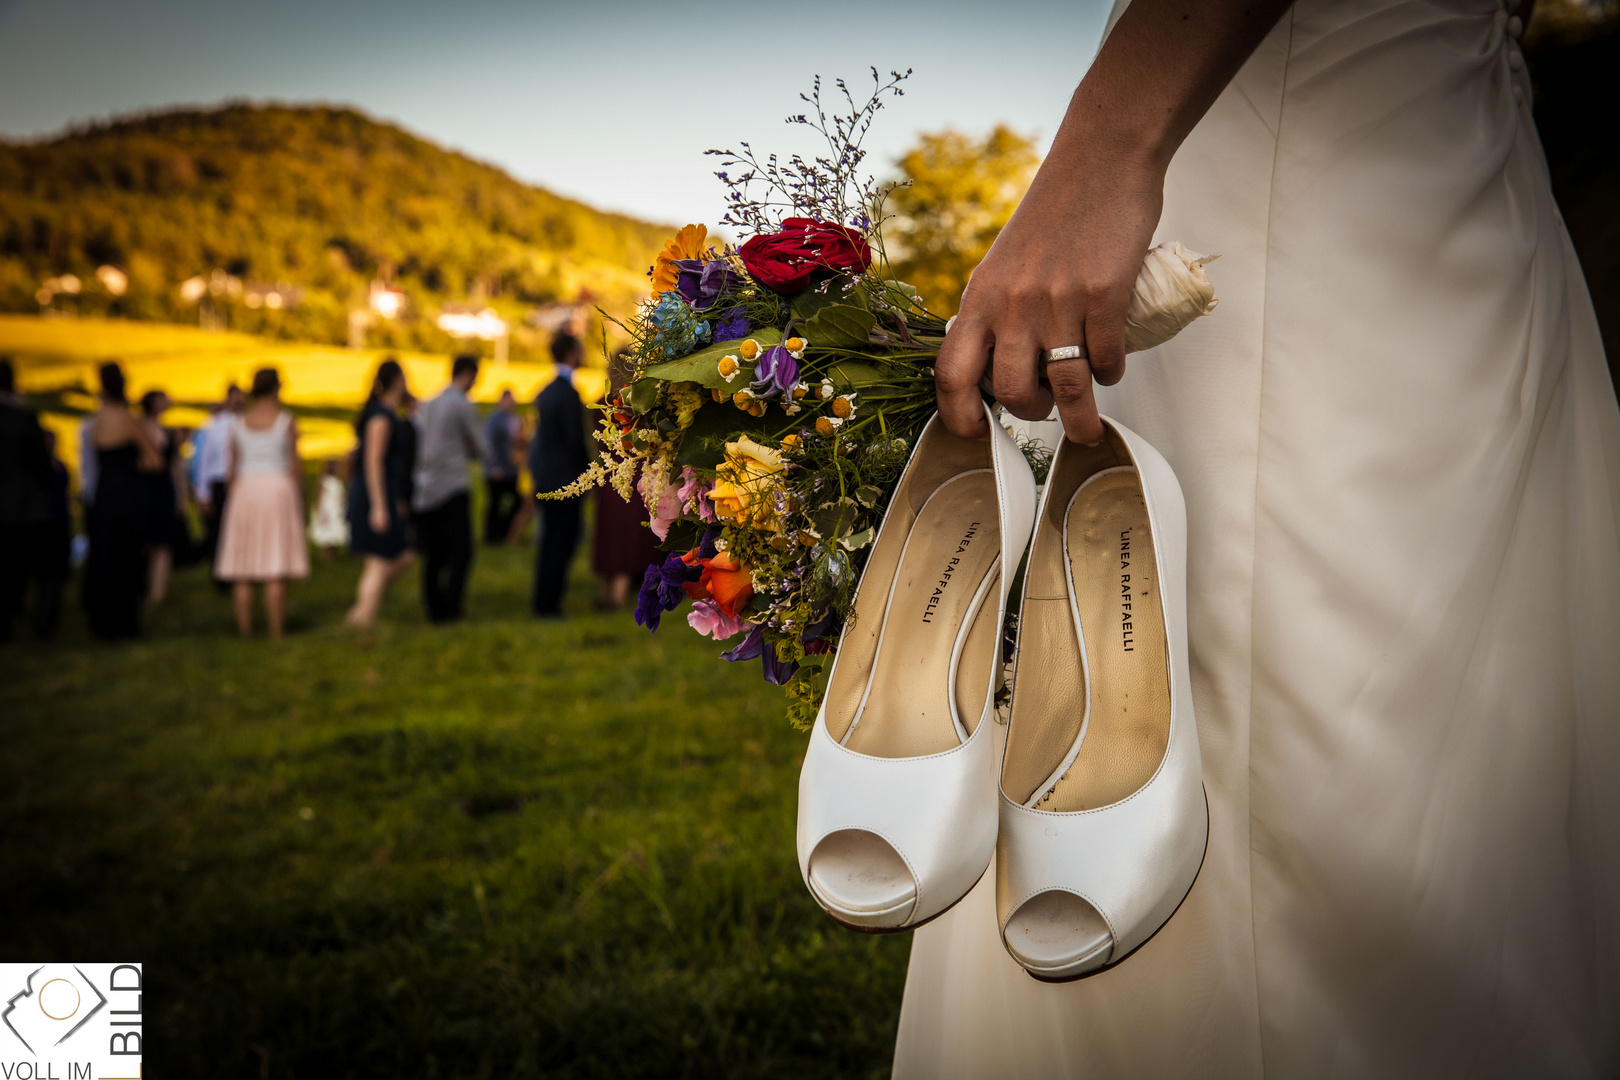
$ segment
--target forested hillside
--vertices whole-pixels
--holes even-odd
[[[167,111],[83,127],[45,142],[0,143],[0,311],[39,311],[41,285],[69,273],[83,284],[77,295],[61,294],[52,303],[60,309],[195,322],[200,312],[182,296],[181,282],[220,269],[238,281],[214,303],[231,329],[324,341],[345,341],[350,310],[366,307],[371,282],[381,280],[401,289],[409,300],[399,320],[375,320],[371,341],[432,347],[447,344],[432,323],[437,308],[448,303],[487,302],[515,321],[532,304],[575,300],[582,289],[609,306],[625,305],[646,288],[644,274],[668,229],[596,210],[518,181],[504,173],[346,108],[231,105],[216,109]],[[129,279],[121,297],[95,276],[99,266],[117,266]],[[286,286],[277,301],[252,303],[256,287]]]

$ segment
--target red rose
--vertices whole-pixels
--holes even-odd
[[[750,274],[763,285],[784,295],[794,295],[807,287],[813,274],[818,270],[861,272],[871,265],[871,249],[860,232],[841,225],[804,218],[787,218],[778,233],[753,236],[740,247],[739,254]]]

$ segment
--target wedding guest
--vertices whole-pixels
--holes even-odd
[[[360,474],[349,487],[350,550],[365,556],[355,603],[345,617],[345,624],[355,629],[373,626],[388,588],[414,561],[407,534],[414,439],[414,428],[398,414],[408,394],[404,372],[395,360],[385,360],[378,368],[370,395],[356,422],[358,444],[355,457]]]
[[[57,455],[57,433],[45,428],[45,455],[50,458],[50,480],[45,487],[45,524],[34,564],[34,636],[44,641],[57,635],[58,623],[62,622],[62,591],[73,571],[73,496],[68,468]]]
[[[46,428],[44,434],[50,472],[46,493],[46,520],[34,570],[33,628],[36,637],[43,639],[54,638],[59,624],[62,592],[71,573],[71,557],[73,530],[69,470],[56,454],[57,440],[56,433]]]
[[[479,426],[476,408],[467,397],[478,376],[478,357],[463,354],[454,358],[449,386],[421,408],[417,421],[418,441],[412,501],[422,562],[421,587],[427,617],[436,624],[463,617],[467,578],[473,556],[469,471],[471,460],[488,457],[489,450]]]
[[[91,432],[95,421],[100,412],[101,406],[98,396],[96,409],[81,418],[77,430],[80,489],[79,494],[80,503],[87,519],[94,500],[98,477],[95,447]]]
[[[270,639],[281,639],[285,628],[286,581],[308,577],[308,556],[303,533],[302,467],[297,451],[297,420],[280,403],[281,380],[276,370],[265,367],[254,374],[249,405],[233,420],[230,430],[229,486],[215,566],[215,577],[232,583],[234,613],[240,636],[252,636],[253,585],[262,585]]]
[[[484,525],[484,543],[492,545],[506,542],[521,501],[517,491],[518,473],[515,443],[521,433],[521,419],[517,416],[514,395],[510,389],[503,389],[495,408],[485,423],[485,438],[487,449],[484,460],[484,479],[486,494]]]
[[[323,560],[330,561],[338,549],[349,545],[350,533],[347,517],[347,492],[343,479],[338,476],[338,460],[329,458],[325,463],[314,512],[309,525],[310,540],[320,552]]]
[[[402,401],[401,408],[405,422],[398,431],[405,460],[410,464],[405,477],[404,496],[408,509],[414,498],[415,486],[415,463],[417,459],[420,436],[418,421],[421,405],[420,399],[407,389]],[[414,543],[414,514],[407,509],[407,526]]]
[[[212,417],[194,435],[194,458],[196,474],[192,482],[205,524],[203,557],[212,565],[217,553],[221,523],[228,494],[228,469],[231,422],[243,407],[244,397],[240,388],[233,384],[227,388],[223,402],[215,408]]]
[[[185,538],[184,502],[185,482],[176,434],[162,425],[161,418],[172,402],[162,390],[151,390],[141,397],[142,420],[148,439],[161,455],[163,463],[159,470],[143,474],[146,494],[146,516],[144,535],[148,556],[147,593],[146,604],[148,608],[157,607],[165,597],[178,549],[183,547]]]
[[[550,346],[556,367],[555,379],[541,391],[536,400],[537,428],[530,452],[529,465],[537,494],[554,491],[572,483],[589,464],[584,405],[572,382],[572,375],[584,358],[584,349],[580,339],[564,331],[555,335]],[[541,529],[531,603],[535,616],[546,618],[560,617],[569,567],[579,541],[583,497],[539,501]]]
[[[507,546],[524,546],[530,524],[535,520],[537,500],[533,496],[532,476],[526,467],[533,445],[533,428],[520,413],[518,429],[514,442],[514,459],[521,464],[516,481],[517,509],[507,530],[505,542]]]
[[[146,426],[129,409],[123,372],[117,363],[106,363],[100,368],[101,406],[88,428],[96,475],[93,499],[87,510],[89,549],[82,586],[83,599],[93,634],[104,639],[130,638],[139,635],[141,607],[145,596],[146,564],[144,534],[147,508],[146,483],[141,472],[155,472],[163,467],[162,457],[149,439]]]
[[[47,495],[52,480],[45,434],[34,411],[15,392],[14,368],[9,358],[0,358],[0,641],[10,639],[13,619],[20,613],[29,582],[40,562],[47,519]]]
[[[647,566],[661,560],[656,537],[648,525],[650,516],[642,499],[635,494],[626,501],[608,484],[596,490],[596,512],[592,548],[592,568],[598,579],[597,607],[601,610],[622,610],[630,597],[633,584],[639,586]],[[615,378],[609,394],[623,387],[622,380]]]

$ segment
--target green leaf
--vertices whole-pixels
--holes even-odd
[[[887,379],[889,375],[875,365],[853,360],[844,360],[831,365],[828,371],[828,377],[833,383],[836,390],[841,393],[859,389]]]
[[[860,510],[854,500],[845,497],[816,509],[809,515],[813,526],[819,535],[830,540],[843,540],[853,532],[853,527]]]
[[[698,411],[691,426],[683,433],[675,464],[697,468],[713,469],[724,460],[724,443],[735,440],[739,434],[747,434],[756,440],[762,439],[770,421],[764,417],[757,418],[727,403],[709,403]]]
[[[653,365],[643,372],[644,378],[673,382],[689,381],[710,389],[738,390],[747,385],[751,378],[751,365],[745,364],[729,383],[718,373],[718,360],[727,355],[735,355],[740,345],[740,339],[716,343],[682,358]],[[749,337],[757,341],[762,347],[778,344],[781,339],[781,332],[774,328],[762,328],[750,332]]]
[[[792,316],[802,320],[812,318],[824,308],[835,305],[846,305],[865,306],[865,297],[857,279],[844,275],[837,275],[820,281],[792,299],[790,309]]]
[[[889,295],[885,297],[892,303],[902,308],[910,307],[910,302],[918,296],[918,290],[907,283],[891,279],[884,282],[884,288]]]
[[[843,538],[838,542],[847,550],[852,551],[859,550],[869,545],[875,537],[875,529],[870,527],[860,532]]]
[[[812,347],[841,348],[854,348],[867,345],[876,321],[875,316],[863,308],[847,304],[835,304],[824,307],[803,324],[803,334]]]
[[[865,485],[855,490],[855,499],[868,509],[877,506],[884,499],[884,490],[874,485]]]
[[[658,388],[657,379],[643,378],[626,387],[623,396],[624,402],[629,405],[635,414],[642,415],[657,404]]]

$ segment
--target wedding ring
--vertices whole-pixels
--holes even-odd
[[[1087,359],[1087,351],[1083,345],[1071,345],[1048,350],[1045,353],[1045,359],[1047,363],[1080,359]]]

